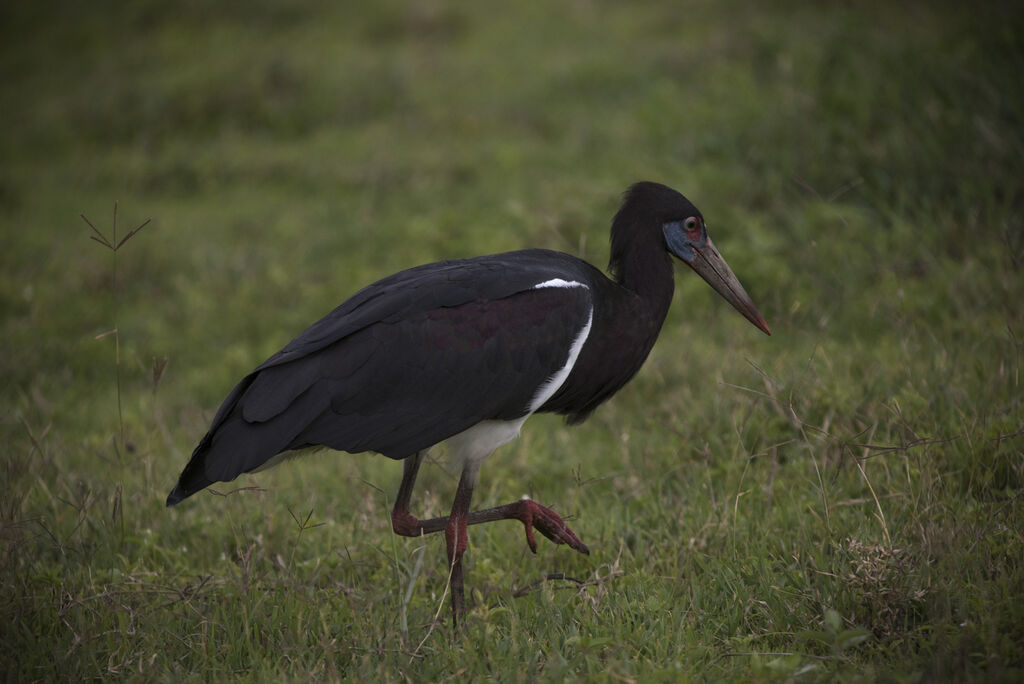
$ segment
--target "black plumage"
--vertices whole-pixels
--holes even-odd
[[[516,433],[524,419],[535,411],[564,414],[570,423],[579,423],[633,377],[649,354],[665,319],[673,294],[672,254],[690,265],[754,324],[768,333],[763,319],[711,243],[701,213],[677,191],[655,183],[638,183],[629,190],[612,226],[610,279],[588,263],[567,254],[535,249],[423,265],[389,276],[359,291],[242,379],[225,400],[166,501],[170,507],[216,481],[227,481],[271,463],[280,453],[317,445],[354,453],[373,451],[407,463],[393,519],[396,532],[413,534],[449,529],[448,556],[460,567],[455,612],[461,613],[461,557],[466,525],[509,516],[524,521],[532,547],[531,524],[553,540],[587,551],[555,513],[531,502],[469,514],[469,501],[480,460]],[[429,447],[454,437],[466,466],[451,517],[419,522],[408,513],[408,499],[422,455]]]
[[[428,448],[484,420],[513,420],[528,415],[530,401],[539,386],[565,363],[568,348],[592,306],[588,290],[576,286],[533,289],[536,284],[570,275],[580,279],[591,266],[568,255],[542,250],[523,251],[430,264],[398,273],[368,286],[331,312],[244,378],[226,398],[168,500],[169,506],[217,481],[226,481],[259,468],[279,452],[319,445],[353,453],[372,451],[400,460]]]

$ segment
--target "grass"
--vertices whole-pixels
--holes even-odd
[[[0,176],[3,467],[0,471],[0,660],[5,681],[120,678],[140,680],[565,680],[1015,681],[1024,676],[1024,393],[1021,376],[1024,357],[1024,130],[1019,83],[1024,17],[1018,9],[933,3],[748,6],[738,3],[377,3],[371,8],[262,1],[245,9],[199,2],[15,5],[1,9],[0,100],[5,119]],[[769,320],[774,336],[765,339],[694,277],[680,271],[674,308],[651,358],[634,382],[578,429],[541,415],[485,464],[476,500],[483,507],[528,494],[566,514],[593,554],[585,558],[545,543],[533,557],[513,523],[471,529],[468,630],[453,634],[446,621],[444,542],[394,539],[387,516],[401,466],[376,456],[318,453],[166,510],[162,501],[232,383],[361,285],[419,262],[533,246],[557,248],[604,263],[607,228],[623,188],[642,178],[668,182],[701,206],[717,244]],[[103,228],[117,199],[122,227],[153,222],[119,251],[116,278],[79,214]],[[415,512],[443,515],[456,485],[441,459],[420,476]]]

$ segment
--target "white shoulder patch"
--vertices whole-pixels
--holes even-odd
[[[538,289],[555,287],[564,288],[581,287],[585,289],[589,289],[586,284],[575,281],[569,281],[559,278],[554,278],[534,285],[532,289]]]

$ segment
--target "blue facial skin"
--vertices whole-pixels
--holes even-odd
[[[687,263],[691,263],[694,258],[694,248],[700,249],[707,243],[707,234],[702,221],[701,223],[699,240],[694,240],[688,235],[684,225],[684,221],[674,221],[663,224],[663,233],[668,247],[673,254]]]

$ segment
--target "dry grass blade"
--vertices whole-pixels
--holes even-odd
[[[121,239],[113,249],[116,251],[130,239],[150,223],[151,219],[147,218],[144,222],[135,228],[130,231],[125,237]]]

